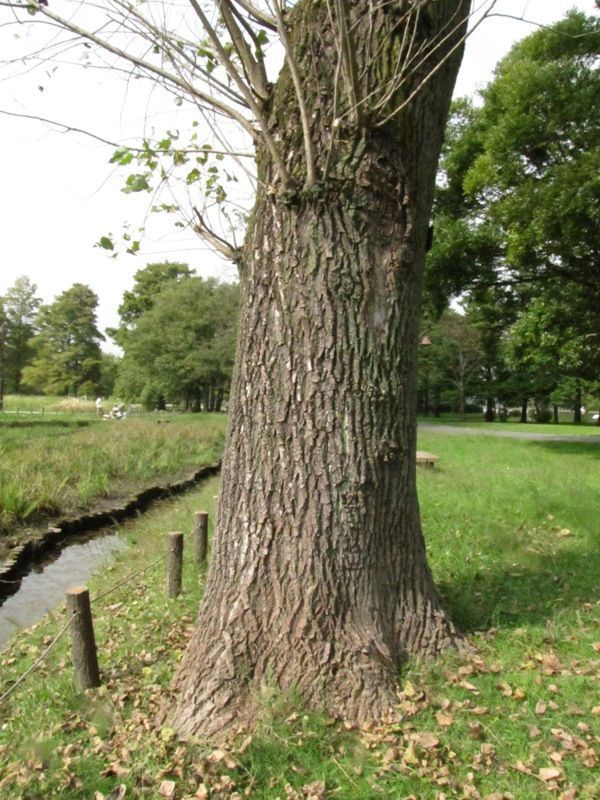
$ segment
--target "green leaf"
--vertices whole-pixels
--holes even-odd
[[[148,183],[147,176],[142,174],[130,174],[126,180],[126,186],[121,190],[125,193],[133,193],[143,191],[150,191],[151,187]]]
[[[101,248],[107,250],[114,250],[114,244],[109,236],[102,236],[97,244]]]
[[[113,154],[109,162],[110,163],[117,163],[122,165],[126,165],[130,163],[133,159],[133,154],[128,148],[124,147],[119,147]]]

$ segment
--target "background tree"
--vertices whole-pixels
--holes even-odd
[[[112,353],[102,352],[101,355],[100,374],[99,393],[100,397],[110,397],[114,392],[118,373],[122,358]]]
[[[97,296],[87,285],[74,284],[71,288],[60,294],[52,304],[40,306],[36,322],[38,332],[31,342],[34,352],[34,359],[23,371],[23,385],[32,391],[62,395],[93,395],[99,391],[101,372],[101,354],[100,343],[104,338],[97,328],[96,319]]]
[[[471,309],[479,308],[486,352],[502,368],[502,335],[511,337],[506,365],[514,372],[498,384],[495,392],[520,401],[524,421],[528,397],[534,401],[538,418],[548,418],[552,392],[558,387],[579,386],[578,394],[597,371],[598,338],[597,288],[600,272],[596,231],[600,217],[598,172],[600,148],[600,113],[594,99],[600,90],[597,56],[600,40],[598,18],[573,11],[553,27],[540,30],[518,43],[496,68],[494,79],[482,93],[480,107],[465,99],[454,103],[435,202],[434,243],[429,259],[426,282],[429,307],[439,312],[451,297],[466,293]],[[571,404],[578,410],[582,403],[574,398]],[[484,298],[491,295],[497,298],[491,305]]]
[[[524,288],[541,287],[550,279],[572,282],[593,291],[599,282],[600,264],[596,232],[600,218],[598,183],[600,148],[600,112],[595,100],[600,90],[600,78],[596,64],[600,40],[598,17],[571,11],[561,23],[535,32],[517,44],[496,68],[494,80],[481,92],[482,106],[475,108],[467,99],[455,103],[446,146],[436,203],[436,235],[430,261],[432,271],[431,284],[449,285],[451,294],[495,282]]]
[[[113,1],[103,18],[103,3],[93,4],[93,22],[84,26],[88,3],[63,16],[46,5],[33,6],[35,16],[85,40],[163,85],[202,114],[235,122],[256,151],[256,198],[242,245],[236,228],[224,235],[213,222],[227,200],[228,164],[246,157],[237,150],[218,163],[224,145],[237,137],[217,132],[205,146],[191,137],[186,147],[172,136],[115,152],[114,163],[135,165],[125,188],[145,192],[181,166],[187,190],[199,193],[188,222],[240,268],[241,306],[237,369],[232,380],[230,434],[224,458],[216,534],[207,586],[196,630],[176,679],[172,722],[180,733],[214,735],[254,715],[255,690],[267,679],[286,690],[295,685],[306,701],[359,722],[378,720],[395,705],[397,672],[407,653],[435,654],[460,639],[441,607],[426,560],[414,483],[416,356],[423,268],[437,162],[470,12],[469,0],[406,1],[387,3],[300,0],[294,4],[220,0],[206,6],[190,0],[190,16],[172,4],[139,5]],[[269,76],[264,44],[275,35],[285,55],[281,73]]]
[[[479,395],[482,383],[484,360],[481,332],[467,315],[451,310],[446,310],[437,323],[429,325],[427,337],[431,343],[420,350],[421,364],[420,373],[426,377],[428,393],[432,394],[436,414],[442,404],[449,404],[464,417],[468,395]]]
[[[124,292],[122,301],[118,309],[119,317],[119,326],[115,329],[108,329],[107,333],[123,349],[127,346],[128,335],[133,331],[140,316],[151,309],[156,298],[165,287],[172,282],[178,282],[192,276],[192,272],[187,264],[166,261],[161,263],[151,263],[142,269],[137,271],[134,276],[134,284],[132,289]]]
[[[37,294],[37,287],[27,276],[20,276],[12,287],[7,290],[4,296],[6,319],[6,337],[5,370],[7,391],[16,393],[20,391],[23,370],[27,363],[31,360],[33,353],[30,342],[35,330],[35,320],[41,301]]]
[[[140,400],[153,409],[161,396],[169,402],[181,402],[187,410],[220,410],[225,393],[229,388],[234,356],[239,297],[238,285],[220,284],[214,279],[204,280],[196,276],[169,283],[154,299],[153,305],[136,319],[135,327],[129,331],[125,341],[124,357],[120,369],[117,391],[130,399]]]

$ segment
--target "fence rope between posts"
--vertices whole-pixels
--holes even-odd
[[[0,705],[16,690],[39,665],[67,631],[79,613],[76,611],[61,629],[47,648],[41,654],[31,666],[16,680],[15,683],[0,696]],[[117,589],[131,581],[134,578],[142,574],[154,566],[167,558],[168,554],[162,555],[139,570],[127,576],[116,584],[93,598],[94,603],[101,600]]]
[[[67,631],[75,619],[79,612],[74,612],[73,614],[46,649],[41,654],[31,666],[17,679],[13,685],[0,696],[0,705],[9,697],[12,692],[16,690],[20,684],[24,682],[27,677],[36,669]]]
[[[95,603],[104,598],[117,589],[131,581],[134,578],[142,574],[157,564],[166,559],[168,554],[164,554],[159,557],[144,567],[126,577],[113,586],[91,599]]]

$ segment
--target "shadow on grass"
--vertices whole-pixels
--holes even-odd
[[[553,441],[533,440],[528,442],[528,445],[537,448],[542,448],[548,452],[558,456],[563,455],[568,455],[583,456],[589,458],[596,459],[600,459],[600,444],[596,442],[569,442]],[[600,436],[600,428],[598,432]]]
[[[600,554],[598,548],[562,550],[553,555],[541,556],[535,567],[522,566],[510,568],[499,562],[496,568],[477,570],[475,564],[466,564],[464,571],[454,576],[451,580],[438,582],[438,588],[451,617],[460,629],[466,633],[486,630],[492,627],[519,627],[542,624],[558,610],[568,610],[578,608],[585,602],[593,602],[600,597],[600,585],[597,578],[600,573]]]

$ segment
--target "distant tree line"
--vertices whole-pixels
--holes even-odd
[[[101,345],[106,337],[98,330],[96,315],[98,297],[88,286],[77,283],[59,295],[52,303],[44,304],[37,295],[37,286],[23,275],[0,298],[0,396],[25,393],[73,396],[108,396],[114,393],[131,402],[142,403],[148,408],[163,408],[169,403],[191,411],[220,411],[229,388],[235,345],[238,298],[238,286],[195,276],[185,264],[165,262],[160,264],[150,264],[136,273],[132,290],[125,293],[119,309],[119,326],[107,332],[123,352],[122,356],[102,352]]]

